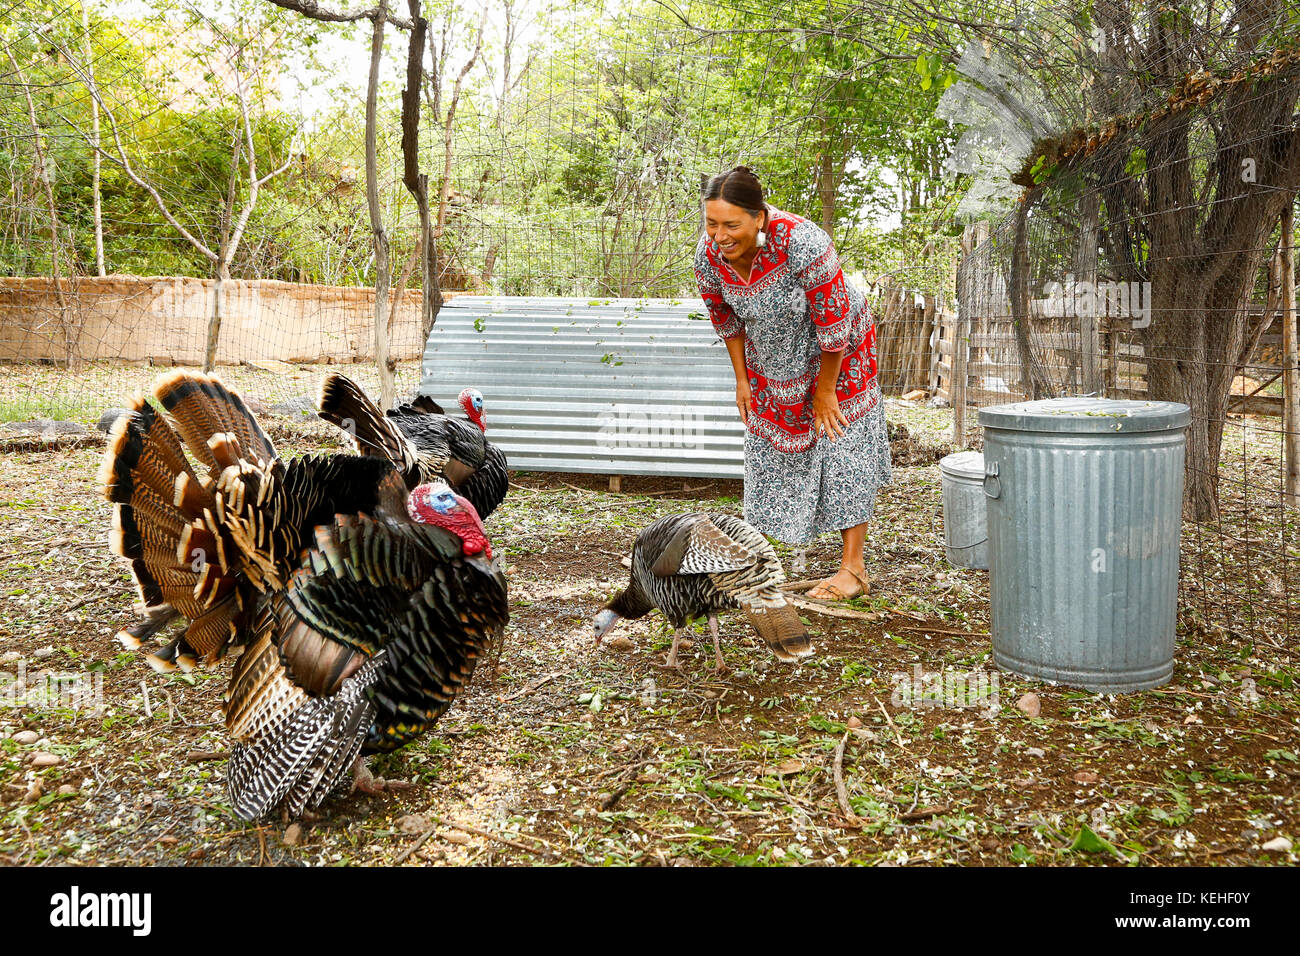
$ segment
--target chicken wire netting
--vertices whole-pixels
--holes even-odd
[[[10,372],[0,390],[4,418],[92,418],[151,378],[151,366],[215,364],[262,402],[303,404],[321,365],[346,361],[368,386],[376,385],[375,292],[379,272],[370,207],[375,206],[388,243],[389,275],[385,327],[400,394],[415,386],[425,338],[420,213],[404,178],[402,103],[410,28],[409,4],[392,2],[376,96],[375,204],[367,199],[365,99],[373,22],[321,23],[300,15],[301,4],[230,1],[200,6],[184,0],[88,4],[20,1],[4,17],[0,117],[6,191],[0,203],[0,360]],[[419,95],[418,171],[427,177],[438,298],[464,293],[604,300],[619,297],[697,298],[690,258],[700,226],[701,179],[744,161],[764,175],[774,203],[833,228],[847,269],[876,296],[878,277],[932,300],[950,286],[956,238],[932,234],[919,220],[882,248],[869,218],[897,200],[919,211],[937,179],[888,182],[858,160],[864,67],[914,85],[917,39],[895,31],[887,54],[843,38],[903,22],[902,14],[877,22],[872,11],[787,2],[754,10],[742,3],[493,0],[481,9],[423,3],[430,28]],[[907,108],[938,130],[936,84]],[[898,111],[874,136],[899,138],[906,118]],[[953,138],[934,136],[933,166]]]
[[[1053,87],[1075,95],[1049,104],[1018,74],[977,53],[971,82],[950,89],[944,109],[968,108],[976,118],[953,157],[988,186],[971,188],[966,200],[978,205],[1012,193],[1014,204],[959,266],[958,297],[967,325],[967,401],[974,406],[1045,397],[1089,395],[1184,402],[1193,410],[1188,430],[1182,596],[1186,612],[1244,638],[1278,644],[1294,636],[1300,550],[1295,531],[1297,416],[1285,406],[1296,393],[1294,337],[1294,211],[1300,178],[1300,37],[1294,5],[1265,3],[1170,5],[1148,12],[1123,3],[1097,3],[1087,26],[1064,43],[1036,20],[1008,50],[1018,63],[1037,62],[1069,80]],[[976,439],[977,415],[965,416],[963,441]],[[1019,149],[1011,160],[996,148],[1010,142]]]
[[[1300,183],[1300,8],[1286,0],[1034,2],[777,2],[497,0],[483,8],[416,3],[430,22],[420,99],[418,170],[427,176],[437,293],[576,297],[594,302],[625,296],[696,297],[689,253],[700,230],[699,181],[740,161],[760,171],[776,204],[829,227],[851,278],[863,285],[878,316],[881,386],[895,399],[956,405],[956,446],[978,441],[975,407],[1029,396],[1094,394],[1185,400],[1190,406],[1185,606],[1208,621],[1265,640],[1291,633],[1297,560],[1283,392],[1287,249],[1282,224]],[[216,363],[223,375],[266,407],[308,414],[324,365],[341,363],[370,390],[377,388],[374,209],[389,241],[390,287],[382,318],[399,395],[415,386],[426,333],[418,208],[403,180],[401,107],[411,7],[391,3],[376,97],[374,203],[367,200],[365,92],[374,21],[325,24],[301,16],[296,0],[195,4],[181,0],[92,4],[8,0],[0,12],[0,179],[0,419],[94,419],[154,379],[157,366]]]

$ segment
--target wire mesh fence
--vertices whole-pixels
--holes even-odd
[[[215,363],[266,407],[308,408],[322,365],[344,362],[372,389],[391,363],[399,393],[414,388],[431,312],[447,294],[694,298],[689,254],[700,231],[700,179],[743,161],[762,174],[773,205],[804,215],[831,231],[847,272],[867,290],[879,327],[879,377],[892,399],[952,406],[955,447],[979,444],[972,408],[1021,398],[1088,394],[1184,401],[1190,405],[1184,607],[1193,617],[1266,641],[1292,634],[1296,587],[1294,418],[1285,413],[1295,393],[1293,211],[1300,178],[1300,10],[1283,0],[1070,3],[992,1],[977,12],[952,2],[798,2],[498,0],[481,9],[445,4],[339,6],[340,23],[314,21],[295,0],[195,5],[184,0],[97,6],[10,0],[0,25],[0,419],[65,418],[88,421],[150,381],[154,365]],[[417,76],[418,150],[404,152],[406,65],[417,14],[429,21]],[[429,200],[425,226],[409,166],[412,154]],[[367,80],[378,36],[377,83]],[[377,120],[364,121],[370,90]]]

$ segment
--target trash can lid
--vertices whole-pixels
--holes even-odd
[[[1190,422],[1190,407],[1184,403],[1076,397],[1038,400],[992,406],[979,409],[980,426],[1023,431],[1083,433],[1144,432],[1182,429]]]
[[[977,451],[965,451],[947,455],[939,461],[939,465],[942,472],[955,476],[982,480],[984,476],[984,457],[982,453]]]

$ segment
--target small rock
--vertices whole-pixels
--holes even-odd
[[[302,826],[296,822],[288,826],[282,836],[282,841],[285,846],[295,846],[300,842],[302,835]]]
[[[43,794],[43,788],[39,779],[33,783],[31,787],[24,796],[24,803],[29,804],[35,803]]]
[[[78,788],[70,784],[64,784],[59,787],[57,791],[58,795],[64,796],[73,795],[78,792]]]
[[[204,859],[206,855],[206,850],[203,848],[197,848],[190,851],[187,855],[187,859],[194,861],[196,861]]]
[[[272,404],[269,410],[270,414],[296,418],[314,417],[317,409],[315,400],[308,396],[300,396],[283,402]]]
[[[1072,778],[1076,783],[1088,785],[1097,783],[1100,779],[1098,774],[1092,771],[1085,770],[1081,770],[1074,773]]]
[[[31,766],[35,768],[44,768],[56,766],[61,763],[61,758],[54,754],[39,751],[32,754],[30,761]]]
[[[9,663],[21,660],[23,655],[21,653],[14,651],[8,651],[1,655],[0,656],[0,663]]]
[[[863,724],[860,719],[855,716],[851,716],[846,723],[846,727],[851,730],[857,730],[863,727]]]
[[[1261,845],[1261,849],[1271,852],[1286,853],[1291,853],[1293,846],[1292,841],[1283,836],[1279,836]]]
[[[34,744],[41,738],[38,732],[30,730],[25,730],[15,733],[11,738],[17,743],[25,746]]]
[[[443,841],[458,845],[467,845],[470,841],[469,835],[456,831],[447,831],[439,835]]]
[[[397,829],[403,833],[410,834],[421,834],[428,830],[431,825],[431,821],[427,818],[418,814],[409,814],[398,818],[395,822]]]
[[[1041,701],[1037,694],[1029,692],[1019,698],[1016,707],[1023,713],[1032,718],[1036,718],[1040,716],[1041,712]]]
[[[446,853],[442,849],[435,847],[422,847],[416,854],[416,856],[427,861],[440,861],[446,859]]]
[[[255,415],[268,415],[270,411],[269,405],[259,399],[252,397],[245,397],[243,400],[246,407]]]
[[[100,417],[96,425],[97,430],[106,433],[110,432],[115,422],[123,415],[128,414],[128,409],[115,407],[107,409]]]
[[[786,776],[796,774],[800,772],[805,768],[805,764],[800,760],[793,758],[789,758],[777,765],[777,772],[779,776]]]
[[[53,647],[48,646],[38,649],[32,653],[33,659],[42,660],[52,657],[55,652]]]
[[[176,845],[179,841],[178,837],[170,835],[166,835],[159,838],[158,842],[163,845],[170,846]]]
[[[605,646],[614,651],[620,653],[629,653],[635,648],[635,644],[631,640],[624,636],[619,635],[604,642]]]
[[[708,700],[713,700],[718,698],[719,696],[718,692],[710,689],[702,690],[702,696]]]
[[[1026,755],[1033,757],[1041,757],[1045,756],[1045,751],[1040,748],[1032,747],[1026,749]]]
[[[987,851],[994,851],[1000,848],[1000,842],[996,837],[988,836],[981,841],[981,847]]]

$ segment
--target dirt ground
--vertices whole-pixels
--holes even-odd
[[[613,495],[602,477],[523,474],[488,528],[509,562],[512,615],[496,677],[486,664],[434,733],[375,764],[375,771],[416,784],[396,795],[335,797],[316,823],[246,825],[232,815],[224,790],[225,737],[219,711],[227,668],[161,677],[111,639],[135,601],[126,572],[104,547],[111,509],[93,487],[102,446],[7,451],[0,460],[0,864],[647,864],[1294,865],[1300,764],[1300,656],[1289,641],[1252,638],[1207,625],[1195,608],[1182,615],[1174,681],[1154,691],[1106,697],[998,672],[991,665],[986,572],[953,569],[943,558],[936,443],[946,424],[941,412],[895,407],[889,413],[910,431],[896,448],[895,481],[883,491],[869,538],[873,591],[832,613],[804,607],[818,652],[796,666],[775,662],[738,614],[723,617],[723,646],[730,674],[714,677],[710,642],[702,627],[680,674],[659,668],[671,637],[659,615],[621,624],[599,651],[592,648],[589,620],[628,573],[621,563],[639,529],[661,515],[690,509],[741,512],[738,482],[630,479]],[[828,539],[805,556],[781,549],[792,579],[832,572],[838,551]],[[336,449],[327,431],[272,428],[283,454]],[[937,673],[967,706],[929,706],[920,678]],[[49,692],[51,675],[78,679],[59,687],[102,688],[102,705]]]

